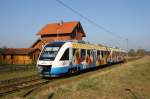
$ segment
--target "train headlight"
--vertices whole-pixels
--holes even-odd
[[[37,66],[38,70],[38,72],[40,72],[41,73],[43,69],[41,66]]]

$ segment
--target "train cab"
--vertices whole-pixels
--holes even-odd
[[[41,75],[45,77],[58,76],[61,74],[67,73],[69,68],[70,63],[69,59],[70,61],[69,52],[71,51],[69,51],[71,47],[69,46],[72,45],[68,42],[69,43],[63,42],[53,42],[48,44],[43,48],[43,51],[42,49],[41,53],[37,62],[37,67]]]

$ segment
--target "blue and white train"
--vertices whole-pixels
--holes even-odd
[[[41,76],[46,77],[54,77],[59,76],[63,74],[69,73],[73,73],[79,71],[85,70],[86,69],[104,65],[121,62],[125,61],[126,52],[124,50],[116,48],[105,47],[105,46],[91,44],[79,41],[55,41],[57,42],[52,42],[45,45],[42,50],[39,56],[39,58],[37,62],[37,67]]]

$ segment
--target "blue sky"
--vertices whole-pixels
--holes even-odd
[[[80,21],[85,31],[87,36],[85,39],[86,40],[93,43],[99,43],[114,47],[115,46],[120,47],[126,49],[126,38],[130,39],[129,40],[129,49],[134,48],[134,49],[141,48],[145,48],[146,50],[150,50],[150,0],[61,0],[63,2],[84,15],[107,29],[113,33],[107,32],[95,26],[63,6],[54,0],[0,0],[0,47],[4,46],[11,47],[30,47],[32,44],[39,37],[35,34],[45,25],[52,22],[59,22],[63,20],[64,22],[69,21]]]

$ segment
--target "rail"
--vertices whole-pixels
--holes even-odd
[[[40,79],[42,78],[38,75],[34,75],[32,76],[24,77],[11,79],[7,80],[4,80],[0,81],[0,96],[1,96],[12,93],[13,92],[17,91],[21,89],[32,87],[39,85],[40,85],[46,81],[47,80]]]

